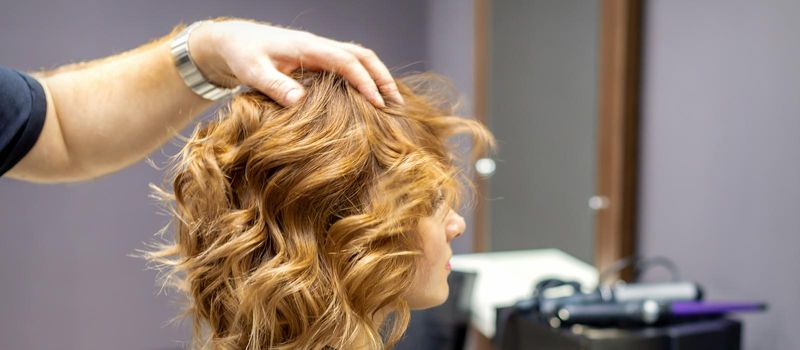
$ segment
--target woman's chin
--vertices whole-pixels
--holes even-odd
[[[425,296],[422,296],[408,300],[409,306],[412,310],[420,310],[432,308],[443,304],[447,300],[449,293],[449,286],[445,283],[443,287],[437,288],[435,291],[431,290],[427,292]]]

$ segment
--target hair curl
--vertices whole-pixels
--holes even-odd
[[[433,212],[435,199],[443,195],[451,205],[457,205],[465,179],[446,141],[454,134],[470,134],[477,153],[494,142],[491,135],[480,123],[451,115],[453,107],[437,101],[440,85],[432,76],[416,76],[397,83],[406,103],[375,108],[340,76],[330,73],[297,73],[294,77],[305,85],[308,93],[297,105],[285,109],[257,91],[236,95],[219,113],[218,118],[199,125],[176,158],[171,176],[173,193],[153,187],[174,216],[175,240],[157,245],[144,256],[162,270],[164,279],[188,297],[186,313],[193,319],[196,347],[220,349],[315,349],[331,346],[341,349],[352,348],[358,334],[366,334],[372,348],[391,347],[403,335],[409,319],[409,308],[403,298],[412,282],[421,250],[416,230],[419,219]],[[392,313],[392,322],[381,325],[385,313]]]

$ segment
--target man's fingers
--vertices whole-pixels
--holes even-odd
[[[399,91],[395,81],[389,70],[385,65],[372,50],[360,46],[356,44],[348,43],[339,43],[344,49],[356,56],[365,67],[375,82],[379,90],[385,95],[395,101],[402,104],[404,101]]]
[[[246,76],[245,84],[257,89],[271,98],[283,106],[290,106],[295,104],[304,96],[305,92],[302,85],[290,77],[280,72],[269,64],[261,64],[259,69],[252,69]]]
[[[385,107],[385,103],[381,95],[375,82],[367,70],[356,56],[341,47],[326,43],[321,45],[316,45],[305,55],[305,59],[303,65],[313,69],[322,69],[335,72],[341,75],[352,84],[374,105],[378,107]]]

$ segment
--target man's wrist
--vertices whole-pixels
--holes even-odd
[[[222,50],[219,44],[223,42],[220,38],[221,28],[218,27],[219,22],[209,21],[205,21],[192,31],[188,39],[190,54],[199,71],[213,84],[223,87],[231,88],[240,85],[239,81],[230,73],[230,69],[221,54]]]

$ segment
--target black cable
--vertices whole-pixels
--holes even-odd
[[[638,281],[643,274],[654,266],[661,266],[665,268],[671,273],[673,282],[681,281],[680,271],[672,260],[662,256],[656,256],[647,258],[643,258],[632,256],[628,256],[617,261],[600,273],[598,279],[598,287],[602,286],[610,276],[618,274],[621,271],[629,266],[633,266],[634,271],[633,280]]]
[[[669,271],[672,276],[672,281],[677,282],[681,281],[681,275],[678,268],[675,263],[671,260],[665,257],[661,256],[656,256],[640,260],[636,265],[634,271],[634,280],[638,281],[642,275],[650,269],[655,266],[661,266],[665,268]]]

